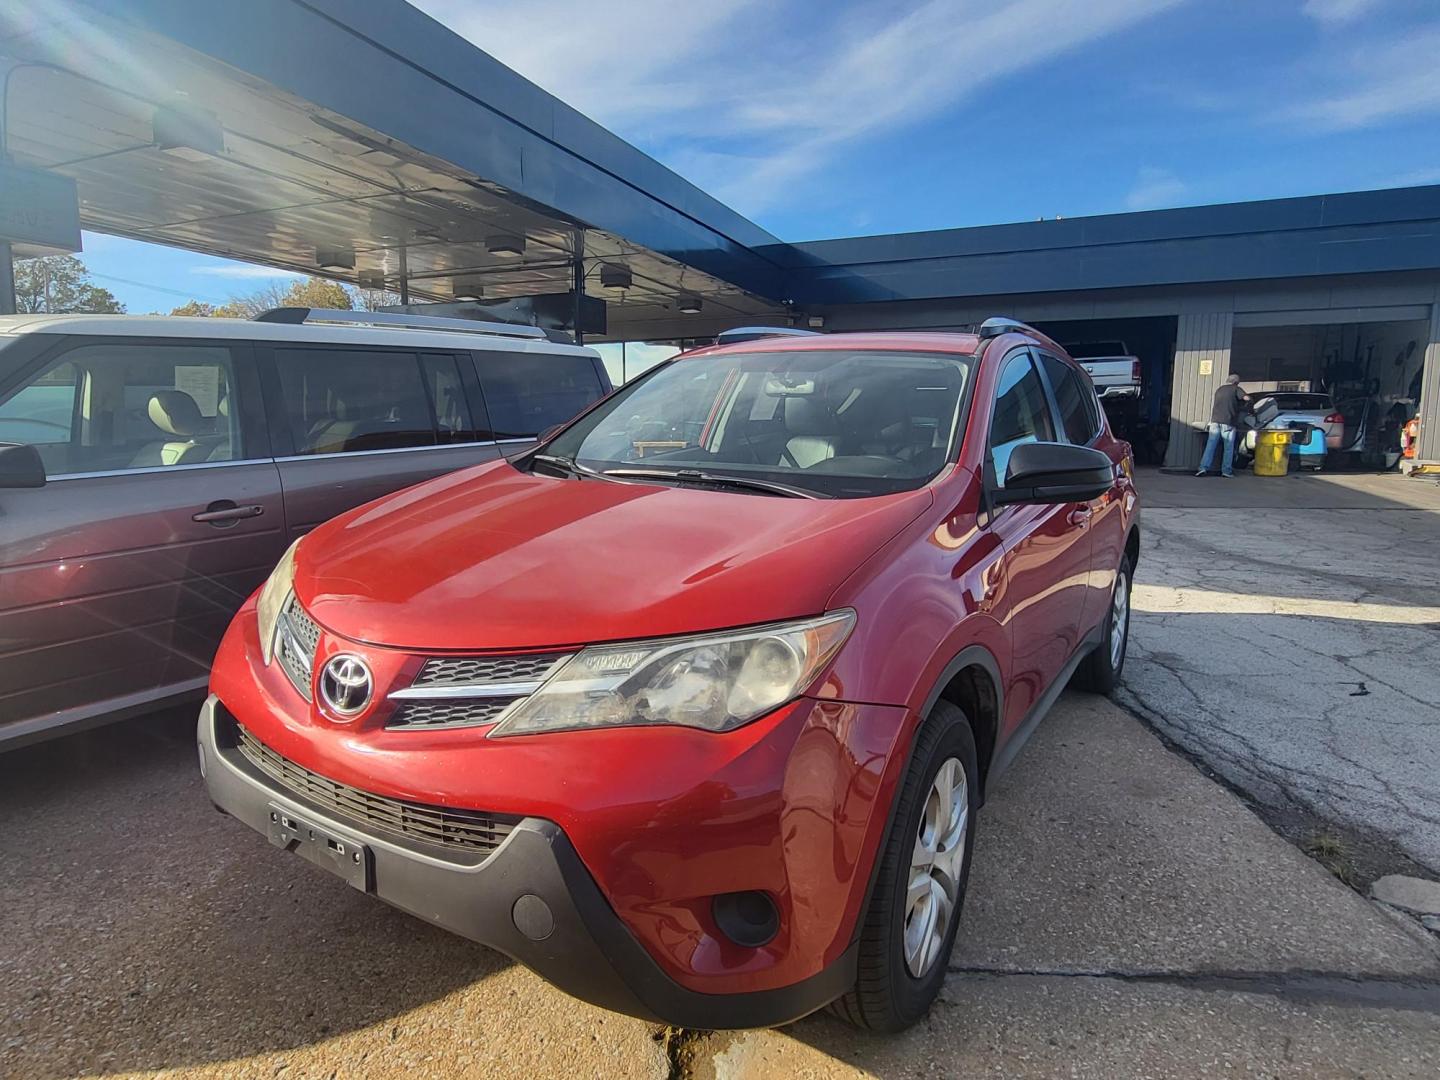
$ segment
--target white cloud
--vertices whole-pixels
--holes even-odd
[[[1352,21],[1379,5],[1382,0],[1306,0],[1302,9],[1305,14],[1325,24],[1344,24]]]
[[[413,0],[423,9],[523,75],[629,139],[644,142],[679,172],[740,210],[752,214],[777,203],[803,197],[804,183],[848,148],[869,138],[904,130],[953,109],[998,81],[1124,30],[1182,0],[913,0],[898,5],[856,4],[849,9],[799,0],[692,0],[636,0],[606,5],[583,0]],[[969,139],[984,126],[977,116],[954,136]]]
[[[276,268],[236,263],[229,265],[204,265],[191,267],[190,272],[202,275],[247,280],[260,279],[264,280],[295,279],[304,276],[292,271]]]
[[[1410,32],[1401,40],[1377,48],[1350,51],[1348,74],[1342,71],[1340,82],[1347,84],[1342,91],[1294,106],[1281,113],[1282,120],[1295,120],[1328,130],[1354,129],[1390,120],[1440,111],[1440,80],[1434,73],[1434,58],[1440,51],[1440,23]]]
[[[1127,209],[1135,211],[1177,206],[1189,190],[1185,182],[1168,170],[1151,166],[1140,168],[1135,183],[1124,199]]]

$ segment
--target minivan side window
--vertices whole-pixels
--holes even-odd
[[[998,383],[990,434],[990,454],[997,484],[1003,488],[1010,455],[1018,445],[1030,442],[1055,442],[1055,431],[1044,387],[1028,353],[1021,351],[1007,358]]]
[[[319,347],[315,348],[276,348],[274,353],[284,411],[295,455],[310,455],[437,445],[438,439],[429,390],[417,354],[410,352]],[[469,424],[468,413],[457,418],[452,408],[447,415],[463,428]],[[443,398],[443,377],[435,382]]]
[[[240,460],[244,455],[238,411],[231,408],[235,377],[231,351],[226,347],[183,344],[113,342],[75,346],[0,399],[0,441],[28,443],[37,447],[49,477]]]
[[[533,438],[553,426],[567,421],[604,394],[604,390],[590,356],[537,353],[526,354],[483,351],[474,353],[486,406],[495,438]]]
[[[1057,358],[1041,353],[1040,359],[1057,404],[1060,421],[1066,441],[1078,445],[1088,445],[1099,432],[1098,402],[1091,386],[1072,368]]]

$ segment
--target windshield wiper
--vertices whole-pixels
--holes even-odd
[[[786,497],[814,499],[832,497],[824,493],[776,482],[728,474],[718,474],[695,469],[671,469],[626,467],[603,470],[606,477],[667,480],[689,485],[706,485],[719,488],[737,488],[755,490]]]
[[[582,464],[573,459],[555,455],[537,453],[531,456],[531,462],[538,462],[564,471],[577,478],[587,478],[608,479],[605,473]]]

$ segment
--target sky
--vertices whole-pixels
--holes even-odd
[[[422,10],[785,240],[929,229],[1440,182],[1440,76],[1440,5],[1431,0],[692,0],[413,0]],[[136,311],[167,310],[191,296],[214,302],[264,283],[251,267],[87,234],[85,258],[98,279]]]

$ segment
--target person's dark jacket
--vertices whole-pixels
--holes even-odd
[[[1243,412],[1246,395],[1239,385],[1226,383],[1216,390],[1213,402],[1211,422],[1236,427]]]

